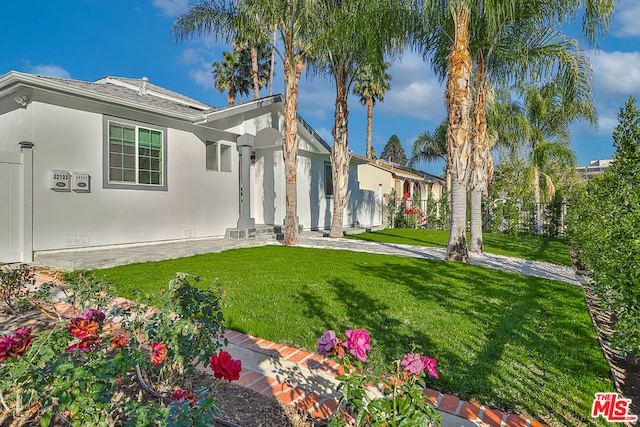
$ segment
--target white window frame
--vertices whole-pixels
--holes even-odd
[[[205,148],[205,166],[207,171],[230,173],[233,171],[233,144],[216,141],[206,141]],[[208,159],[208,150],[214,150],[216,160],[215,165],[210,165]]]
[[[160,126],[121,118],[113,116],[103,115],[103,188],[108,189],[129,189],[159,191],[167,191],[168,187],[167,182],[167,128]],[[136,182],[114,181],[110,180],[110,124],[114,124],[126,127],[131,127],[135,129],[135,176]],[[147,129],[161,132],[162,137],[160,167],[161,180],[161,184],[154,184],[138,183],[139,177],[139,133],[139,129]]]

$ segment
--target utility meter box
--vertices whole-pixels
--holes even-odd
[[[62,170],[52,169],[50,177],[50,188],[55,191],[62,192],[66,192],[70,191],[70,183],[71,175],[67,170]]]
[[[82,193],[86,193],[90,192],[90,177],[88,173],[82,172],[73,172],[72,177],[71,185],[71,189],[75,192]]]

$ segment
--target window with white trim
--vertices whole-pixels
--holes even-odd
[[[228,172],[232,172],[232,162],[233,158],[232,153],[232,145],[209,141],[206,141],[206,170],[211,171]]]
[[[163,190],[167,190],[166,175],[166,128],[135,122],[128,120],[105,116],[104,122],[105,142],[105,163],[104,184],[105,188],[117,188]]]

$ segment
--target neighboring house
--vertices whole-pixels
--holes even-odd
[[[352,155],[353,160],[358,163],[357,169],[358,187],[363,190],[378,191],[379,195],[383,202],[383,206],[391,204],[395,209],[408,210],[419,209],[423,212],[428,212],[430,203],[436,203],[436,211],[440,213],[438,203],[444,193],[446,182],[440,177],[421,171],[414,170],[410,171],[399,165],[378,159],[370,159],[356,155]],[[383,226],[389,225],[389,218],[380,217]],[[415,201],[419,200],[418,206]],[[392,196],[395,200],[391,201]]]
[[[282,147],[284,112],[281,96],[274,96],[230,107],[216,108],[152,84],[148,80],[107,77],[94,82],[88,82],[9,72],[0,79],[0,262],[31,262],[34,252],[224,236],[229,229],[250,228],[255,224],[282,225],[285,217],[285,189]],[[331,224],[332,199],[327,176],[330,148],[303,120],[299,118],[298,195],[299,224],[306,229],[327,229]],[[352,164],[350,183],[350,201],[345,213],[345,224],[379,225],[381,216],[378,192],[357,189],[357,168]]]
[[[435,201],[439,200],[444,192],[445,182],[442,178],[436,176],[425,172],[415,170],[411,171],[399,165],[379,159],[368,159],[361,156],[353,155],[352,157],[359,162],[358,168],[359,184],[360,188],[374,191],[378,189],[385,195],[395,194],[396,199],[401,200],[407,195],[412,199],[415,197],[421,200],[427,200],[430,194]]]
[[[584,177],[584,178],[588,178],[592,176],[600,175],[611,166],[613,160],[607,159],[609,160],[596,160],[590,161],[589,166],[583,167],[578,167],[576,171]]]

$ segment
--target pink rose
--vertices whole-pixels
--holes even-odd
[[[430,375],[436,378],[439,378],[438,372],[435,369],[437,362],[435,358],[430,358],[427,356],[424,357],[425,365],[425,369],[429,374]]]
[[[346,330],[345,334],[347,338],[347,341],[342,343],[342,346],[346,348],[349,352],[363,362],[366,361],[366,351],[371,349],[369,344],[370,340],[370,336],[362,329],[358,329],[356,330]]]
[[[401,362],[401,365],[409,375],[418,375],[425,370],[426,366],[425,361],[426,358],[417,353],[407,353]]]

